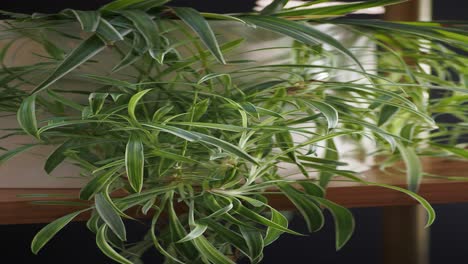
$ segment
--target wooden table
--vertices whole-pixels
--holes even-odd
[[[416,201],[404,194],[396,191],[375,186],[367,186],[352,182],[337,181],[331,183],[327,191],[327,198],[346,207],[383,207],[384,213],[383,234],[384,238],[383,243],[385,263],[414,264],[422,264],[427,263],[428,241],[427,237],[428,229],[423,228],[425,221],[425,214],[417,205]],[[31,194],[64,194],[68,196],[52,198],[59,200],[77,200],[79,189],[0,189],[0,224],[17,224],[46,223],[75,210],[73,207],[57,205],[43,205],[31,204],[31,201],[44,200],[44,198],[30,198],[18,197],[18,195]],[[461,178],[457,180],[449,180],[437,178],[425,178],[421,184],[419,194],[433,204],[468,202],[468,162],[456,160],[436,159],[423,159],[423,165],[427,173]],[[402,187],[406,186],[405,174],[395,169],[388,173],[384,173],[376,168],[363,173],[366,181],[390,184]],[[286,197],[272,194],[269,198],[271,205],[278,209],[285,210],[293,209],[292,205]],[[89,216],[85,214],[76,220],[84,220]]]

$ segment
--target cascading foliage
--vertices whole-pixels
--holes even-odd
[[[33,143],[4,151],[0,156],[0,163],[35,146],[48,145],[58,146],[48,157],[43,168],[49,174],[63,162],[74,162],[88,182],[81,190],[79,199],[90,202],[73,213],[56,220],[40,231],[31,244],[35,254],[63,227],[81,213],[91,211],[87,226],[96,236],[96,244],[108,257],[120,263],[140,263],[140,256],[148,250],[157,250],[166,257],[166,263],[232,263],[240,257],[247,257],[251,263],[260,263],[263,249],[284,233],[301,235],[288,228],[288,219],[269,204],[268,197],[285,194],[303,216],[311,233],[318,230],[324,225],[323,207],[335,217],[337,250],[341,248],[353,234],[354,220],[348,209],[325,199],[326,184],[336,179],[379,185],[365,181],[353,172],[342,168],[337,138],[359,143],[364,137],[374,140],[378,148],[371,155],[387,156],[382,167],[390,166],[401,159],[405,162],[409,189],[380,185],[410,194],[428,210],[428,225],[434,220],[434,212],[425,200],[414,193],[424,174],[419,160],[420,156],[444,156],[466,160],[468,153],[459,140],[467,131],[467,61],[468,33],[464,25],[415,22],[408,23],[350,19],[342,16],[359,9],[396,3],[400,1],[371,1],[316,8],[312,2],[293,8],[283,8],[288,1],[275,1],[259,13],[227,14],[201,13],[191,8],[173,7],[165,0],[116,0],[94,11],[65,10],[57,14],[41,14],[27,15],[4,12],[11,19],[2,24],[0,83],[0,110],[6,114],[15,112],[21,129],[10,128],[2,139],[28,134],[35,139]],[[368,65],[355,54],[356,49],[369,47],[346,47],[332,36],[311,25],[329,23],[371,40],[376,65]],[[245,51],[247,36],[231,37],[229,25],[212,30],[216,22],[291,38],[290,47],[275,46]],[[14,45],[26,39],[42,46],[41,53],[30,53],[38,60],[28,65],[9,65],[7,59]],[[125,221],[135,221],[129,209],[150,219],[148,234],[137,241],[127,241]],[[286,63],[263,63],[249,53],[284,50],[292,54]],[[295,167],[302,180],[278,172],[286,165]],[[458,122],[447,124],[433,120],[446,113],[456,116]],[[350,71],[359,77],[354,80],[337,81],[336,76]],[[428,98],[429,91],[437,91],[440,97]],[[346,63],[335,63],[339,56]]]

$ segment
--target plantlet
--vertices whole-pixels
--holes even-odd
[[[5,151],[0,157],[0,163],[19,153],[41,145],[57,145],[45,162],[44,168],[49,174],[63,162],[75,163],[88,182],[81,190],[79,198],[89,204],[49,224],[33,240],[32,249],[35,254],[63,227],[81,213],[91,211],[87,226],[96,236],[96,245],[110,258],[119,263],[137,263],[144,252],[154,248],[166,257],[166,263],[233,263],[238,257],[248,257],[253,264],[261,262],[263,249],[285,233],[302,235],[288,228],[288,219],[269,204],[270,195],[287,195],[306,221],[309,232],[318,231],[324,224],[323,207],[335,216],[337,250],[341,248],[353,234],[354,220],[349,210],[324,198],[327,184],[335,178],[380,186],[407,193],[421,203],[428,211],[428,226],[433,222],[435,215],[429,204],[415,193],[423,175],[419,156],[455,156],[466,160],[468,153],[456,140],[466,132],[466,93],[467,59],[452,49],[468,51],[466,28],[427,22],[408,23],[348,19],[341,16],[362,8],[396,3],[400,1],[373,1],[316,8],[312,2],[299,7],[283,9],[287,1],[275,1],[259,13],[227,14],[201,13],[193,9],[167,6],[165,0],[117,0],[95,11],[65,10],[57,14],[38,14],[30,15],[4,13],[12,18],[3,23],[0,78],[0,111],[16,114],[21,129],[12,128],[4,138],[27,134],[36,139],[33,143]],[[369,154],[388,157],[382,166],[390,166],[400,159],[406,163],[409,190],[365,181],[352,171],[344,169],[339,156],[339,138],[354,142],[357,146],[365,137],[374,140],[378,149]],[[250,48],[248,36],[232,34],[226,25],[244,27],[246,32],[261,32],[289,38],[289,45]],[[42,49],[37,61],[27,65],[12,65],[7,61],[14,45],[25,39],[37,43]],[[373,44],[369,47],[347,47],[330,35],[312,26],[327,23],[365,37]],[[124,219],[134,221],[128,209],[136,209],[151,219],[148,234],[136,243],[128,243]],[[286,50],[289,56],[283,61],[264,62],[262,55]],[[448,124],[435,122],[433,118],[445,113],[455,115],[460,122]],[[303,178],[296,180],[280,172],[284,166],[292,166]],[[370,49],[373,65],[354,54],[361,49]],[[444,91],[441,98],[428,98],[429,90]],[[353,72],[354,79],[341,81],[336,77]],[[79,88],[69,88],[70,83],[79,84]]]

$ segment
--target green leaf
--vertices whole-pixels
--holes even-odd
[[[48,87],[54,83],[68,73],[72,71],[105,49],[106,43],[101,40],[97,35],[93,35],[83,42],[69,54],[61,63],[52,73],[51,75],[35,88],[32,92],[34,94],[39,92]]]
[[[265,247],[277,240],[284,232],[281,231],[277,229],[270,227],[268,227],[264,240],[264,245]],[[271,221],[286,228],[288,228],[288,219],[281,213],[276,210],[271,210],[272,215],[271,217]]]
[[[218,250],[203,236],[199,236],[193,240],[194,244],[199,251],[204,256],[213,263],[220,264],[235,264],[235,262],[234,262],[228,258]]]
[[[419,185],[422,179],[423,173],[421,163],[418,156],[415,151],[412,147],[407,147],[400,143],[397,143],[397,147],[404,162],[406,166],[406,171],[407,177],[408,189],[416,193],[419,188]]]
[[[95,194],[99,192],[112,180],[114,175],[121,169],[122,169],[123,165],[119,166],[117,166],[114,168],[108,171],[102,173],[96,176],[85,185],[80,191],[80,199],[83,200],[90,200],[93,196]]]
[[[95,197],[95,203],[97,212],[104,221],[119,238],[119,239],[126,242],[126,231],[125,226],[118,212],[115,211],[113,207],[105,198],[102,194],[97,194]]]
[[[306,222],[309,232],[314,232],[319,230],[323,227],[324,223],[324,219],[323,214],[320,208],[314,202],[309,199],[307,199],[307,195],[300,192],[293,187],[287,184],[279,183],[278,186],[280,189],[296,207],[303,217]]]
[[[70,222],[77,216],[83,212],[84,210],[78,211],[67,215],[60,218],[52,222],[40,230],[32,240],[31,249],[34,254],[37,254],[54,236]]]
[[[422,197],[415,193],[406,189],[395,186],[380,183],[368,182],[364,182],[368,185],[372,185],[381,187],[398,191],[408,195],[420,203],[420,204],[426,211],[428,216],[426,224],[426,228],[430,226],[435,221],[436,215],[435,211],[432,207],[430,203]]]
[[[100,22],[101,14],[97,11],[87,11],[73,10],[69,9],[71,10],[65,10],[72,12],[81,25],[83,31],[90,32],[95,32],[97,29]]]
[[[38,144],[29,144],[7,151],[0,155],[0,165],[7,161],[8,160],[21,153],[27,151],[32,148],[36,146],[38,146]]]
[[[89,96],[88,100],[93,114],[96,115],[101,111],[104,105],[105,101],[109,94],[107,93],[91,93]]]
[[[338,5],[306,9],[302,9],[290,11],[286,11],[278,13],[277,15],[282,16],[296,16],[319,15],[341,15],[350,13],[359,10],[367,8],[384,6],[398,3],[406,1],[404,0],[380,0],[376,1],[371,1],[348,3],[341,3]]]
[[[96,31],[97,35],[107,44],[111,44],[117,41],[120,41],[124,39],[124,37],[110,22],[103,18],[101,18],[100,21],[99,25]]]
[[[241,158],[245,159],[256,164],[258,162],[251,156],[238,147],[228,142],[208,135],[202,134],[197,132],[189,131],[175,127],[165,125],[149,124],[142,124],[145,126],[157,129],[174,135],[189,141],[199,141],[211,145],[218,147]]]
[[[137,118],[135,114],[136,107],[138,103],[143,96],[150,91],[151,91],[151,89],[147,89],[137,93],[131,97],[129,102],[128,105],[128,113],[131,118],[136,122],[138,122]]]
[[[257,229],[240,226],[240,230],[243,237],[248,247],[248,255],[247,255],[250,259],[252,264],[259,263],[261,260],[263,256],[264,241],[261,232]]]
[[[139,136],[132,134],[129,139],[126,147],[125,158],[125,162],[128,179],[131,186],[135,192],[141,192],[143,186],[144,168],[144,149],[143,144]]]
[[[431,145],[432,145],[439,148],[449,152],[456,155],[457,156],[462,157],[460,158],[468,159],[468,150],[451,146],[436,144],[432,143]]]
[[[386,105],[383,106],[379,116],[378,122],[377,126],[381,126],[384,124],[389,120],[398,112],[399,108],[395,106],[386,104]]]
[[[334,127],[335,129],[338,124],[339,119],[338,112],[335,108],[328,104],[323,102],[312,100],[304,100],[303,102],[309,105],[318,110],[324,115],[328,122],[328,129],[333,129]]]
[[[163,63],[163,59],[164,53],[162,50],[160,38],[157,25],[149,15],[145,12],[138,10],[127,10],[119,12],[125,17],[130,20],[144,39],[146,43],[147,48],[150,52],[150,55],[155,59],[161,64]]]
[[[200,236],[205,232],[208,227],[207,225],[199,224],[195,224],[194,228],[192,229],[190,233],[189,233],[184,237],[178,241],[176,242],[179,243],[187,242],[196,238]]]
[[[220,148],[227,152],[228,152],[255,164],[259,164],[258,163],[254,158],[244,151],[238,147],[226,141],[207,135],[196,132],[192,132],[196,135],[200,137],[200,141]]]
[[[219,62],[224,64],[226,63],[223,56],[216,38],[209,24],[199,12],[191,8],[183,7],[173,7],[175,14],[191,28],[197,33],[201,40],[206,46],[211,53],[216,57]]]
[[[125,9],[130,8],[134,8],[145,9],[162,5],[168,2],[168,0],[116,0],[116,1],[109,2],[111,3],[105,5],[100,8],[101,11],[116,11]]]
[[[237,212],[241,215],[251,220],[266,226],[269,227],[274,228],[280,231],[296,235],[302,236],[302,234],[298,233],[270,220],[253,211],[242,205],[238,205]]]
[[[326,199],[318,197],[310,196],[310,198],[318,202],[324,206],[330,211],[334,218],[335,225],[336,243],[336,249],[339,250],[348,242],[354,232],[355,224],[354,218],[351,212],[347,209],[341,206]]]
[[[262,15],[268,15],[273,14],[281,10],[289,1],[290,0],[274,0],[259,13]]]
[[[38,128],[36,116],[36,103],[35,105],[36,95],[32,95],[24,99],[19,108],[17,114],[17,119],[20,126],[25,132],[37,138],[39,138],[38,132]]]
[[[243,19],[262,28],[281,34],[294,38],[294,39],[307,45],[315,46],[318,42],[329,45],[333,47],[342,53],[350,58],[365,72],[365,70],[357,58],[345,47],[338,41],[332,37],[318,30],[311,27],[294,21],[290,21],[276,17],[266,16],[248,16]]]
[[[339,160],[339,155],[333,138],[331,139],[326,140],[325,158],[328,160]],[[322,187],[326,187],[331,179],[335,174],[335,173],[324,171],[326,170],[321,170],[319,176],[319,180],[320,184]],[[337,165],[335,165],[331,167],[335,169],[336,169]]]
[[[44,170],[49,174],[59,165],[66,159],[65,151],[66,151],[77,142],[73,139],[69,139],[52,152],[47,159],[44,166]]]
[[[180,222],[174,208],[172,197],[169,200],[168,210],[169,220],[169,225],[170,235],[173,241],[178,241],[186,236],[186,231],[183,226]],[[176,243],[175,246],[180,250],[187,256],[191,257],[192,259],[196,258],[198,254],[197,254],[195,246],[191,243]]]
[[[192,106],[189,111],[190,115],[189,120],[187,121],[195,122],[199,120],[206,112],[208,109],[210,102],[210,100],[209,99],[205,99],[201,101]]]
[[[114,250],[108,242],[107,234],[107,226],[103,224],[97,233],[96,238],[96,243],[100,250],[107,256],[113,260],[119,263],[124,264],[133,264],[132,262],[122,256]]]

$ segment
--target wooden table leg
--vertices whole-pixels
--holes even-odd
[[[424,210],[421,206],[390,206],[383,208],[383,264],[429,264],[429,228],[424,228],[426,221],[426,214]]]

